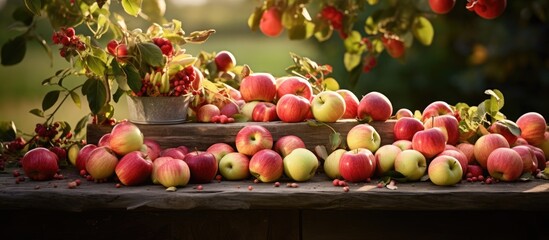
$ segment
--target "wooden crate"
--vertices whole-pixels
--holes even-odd
[[[329,136],[332,131],[328,126],[310,126],[307,122],[297,123],[271,122],[246,122],[244,123],[216,124],[214,123],[189,123],[169,125],[150,125],[136,124],[141,130],[146,138],[155,139],[163,148],[174,147],[183,145],[193,149],[204,150],[214,143],[223,142],[234,145],[235,137],[239,130],[248,125],[255,124],[263,126],[271,132],[275,141],[279,138],[286,135],[295,135],[301,137],[304,141],[307,148],[312,150],[317,145],[324,145],[329,146]],[[382,145],[392,143],[394,139],[393,132],[395,120],[390,120],[383,122],[374,122],[370,123],[379,133],[382,141]],[[109,132],[112,127],[89,124],[87,127],[87,142],[96,144],[102,135]],[[354,120],[344,120],[334,123],[327,124],[341,134],[344,141],[349,130],[359,123]]]

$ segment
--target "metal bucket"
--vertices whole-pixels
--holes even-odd
[[[189,103],[192,99],[192,96],[168,97],[142,97],[128,96],[128,105],[129,121],[138,124],[171,124],[182,123],[186,121]]]

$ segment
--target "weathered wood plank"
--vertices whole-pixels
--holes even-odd
[[[420,211],[493,210],[549,211],[549,182],[539,179],[526,182],[487,184],[463,182],[452,187],[441,187],[428,182],[400,183],[397,190],[376,187],[376,182],[350,184],[350,192],[344,192],[341,187],[334,187],[329,179],[324,174],[318,174],[311,181],[299,183],[299,188],[285,187],[290,179],[282,178],[280,187],[274,187],[272,183],[253,183],[252,179],[237,181],[225,181],[202,184],[204,189],[200,191],[195,188],[197,184],[191,184],[174,192],[166,192],[164,187],[150,184],[142,186],[116,188],[114,183],[96,183],[85,181],[75,189],[67,189],[67,183],[79,177],[75,169],[65,169],[62,173],[68,179],[39,182],[29,180],[16,184],[14,178],[9,174],[0,174],[0,209],[41,209],[71,211],[76,212],[98,209],[128,210],[143,209],[178,210],[206,209],[215,210],[259,209],[348,209],[409,211],[414,210]],[[253,190],[248,190],[248,186],[252,186]]]
[[[275,140],[286,135],[296,135],[302,138],[309,149],[313,149],[317,145],[329,145],[329,135],[333,132],[328,126],[309,126],[307,122],[297,123],[269,122],[247,122],[245,123],[217,124],[211,123],[189,123],[169,125],[149,125],[137,124],[146,138],[154,139],[164,148],[184,145],[193,149],[204,150],[212,144],[219,142],[224,142],[234,145],[235,137],[239,130],[247,125],[254,124],[260,125],[266,127],[272,134]],[[393,142],[394,138],[393,134],[394,120],[389,120],[385,122],[374,122],[370,123],[380,135],[383,144],[389,144]],[[87,127],[87,143],[97,143],[101,136],[111,130],[112,127],[89,124]],[[346,120],[327,124],[341,134],[344,141],[349,130],[359,123],[353,120]]]

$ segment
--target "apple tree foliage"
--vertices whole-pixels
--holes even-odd
[[[52,43],[62,47],[57,52],[72,66],[57,71],[51,76],[42,81],[41,85],[56,87],[44,95],[41,106],[30,110],[31,114],[43,118],[44,122],[37,125],[36,131],[23,146],[56,146],[60,145],[51,138],[39,143],[33,139],[44,137],[38,131],[55,131],[63,134],[54,139],[83,138],[82,132],[91,118],[95,124],[113,124],[114,109],[112,102],[117,102],[123,94],[141,91],[143,77],[150,72],[157,68],[169,67],[160,47],[150,41],[155,37],[161,36],[175,45],[174,51],[178,54],[173,56],[174,63],[187,62],[190,58],[178,47],[188,42],[201,43],[207,40],[214,30],[195,31],[187,34],[183,31],[181,22],[175,19],[171,21],[164,19],[165,7],[165,0],[123,0],[117,1],[95,0],[24,0],[22,5],[15,9],[12,15],[14,22],[9,28],[18,34],[2,44],[1,64],[5,66],[17,65],[25,58],[28,42],[38,42],[48,55],[53,64]],[[82,104],[82,95],[87,101],[90,113],[80,119],[73,129],[68,122],[56,120],[55,115],[63,104],[72,101],[79,109]],[[12,122],[1,122],[0,142],[10,141],[14,140],[13,132],[20,136]],[[150,27],[144,31],[138,28],[131,30],[127,28],[124,17],[139,17],[151,23]],[[128,48],[123,57],[119,56],[118,48],[114,51],[100,44],[107,38],[127,44]],[[42,20],[47,20],[53,30],[53,36],[43,37],[37,29]],[[74,81],[74,77],[83,81],[74,87],[67,87],[66,81]],[[116,13],[114,3],[119,3],[123,12]]]

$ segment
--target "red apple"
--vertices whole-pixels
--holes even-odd
[[[534,173],[538,168],[537,163],[538,165],[538,162],[535,153],[533,149],[525,145],[518,145],[520,146],[515,146],[511,148],[519,154],[522,160],[523,164],[523,173]]]
[[[273,149],[283,157],[287,156],[292,151],[297,148],[306,148],[306,146],[303,140],[299,137],[295,135],[286,135],[281,137],[277,140],[276,141],[274,146]]]
[[[321,122],[335,122],[341,118],[345,112],[346,107],[345,105],[345,101],[341,95],[336,92],[327,90],[321,92],[314,96],[311,102],[311,111],[315,119]]]
[[[428,119],[434,116],[445,115],[453,115],[453,111],[451,106],[447,103],[443,101],[435,101],[426,106],[422,113],[422,122],[424,122]]]
[[[106,133],[101,136],[101,137],[98,141],[97,146],[103,146],[110,147],[109,144],[111,136],[111,133]]]
[[[518,118],[516,122],[517,126],[521,129],[521,134],[519,135],[529,143],[533,145],[539,145],[544,139],[544,135],[546,131],[547,125],[545,118],[540,114],[536,112],[529,112],[522,115]]]
[[[195,183],[208,183],[213,180],[218,171],[218,163],[213,154],[206,152],[200,152],[192,152],[187,154],[183,160],[187,163],[191,173],[190,182]]]
[[[268,102],[259,102],[254,108],[252,112],[252,120],[256,122],[270,122],[278,120],[278,116],[276,110],[276,106],[274,103]]]
[[[239,130],[235,138],[235,143],[237,151],[246,155],[251,156],[263,149],[272,149],[274,141],[272,135],[270,131],[264,127],[260,125],[248,125]]]
[[[190,180],[191,173],[189,167],[186,162],[182,160],[176,159],[171,158],[171,160],[167,160],[156,168],[152,174],[156,176],[157,182],[167,188],[171,187],[186,186]]]
[[[459,126],[458,120],[453,115],[445,114],[447,115],[434,116],[425,120],[424,125],[425,129],[436,127],[444,128],[445,131],[448,137],[448,139],[447,144],[454,145],[458,144],[459,138],[460,137]]]
[[[235,152],[235,149],[230,145],[226,143],[215,143],[211,145],[206,149],[206,152],[212,153],[216,159],[218,163],[226,154],[233,152]]]
[[[467,167],[467,173],[472,173],[470,174],[472,177],[476,177],[478,178],[480,176],[484,176],[484,170],[481,166],[474,164],[469,164]]]
[[[36,147],[26,152],[20,161],[23,169],[26,176],[33,180],[38,181],[42,181],[49,180],[53,179],[59,168],[58,163],[58,156],[54,153],[46,148],[42,147]]]
[[[111,132],[110,143],[110,147],[117,155],[122,156],[130,152],[140,150],[143,144],[144,138],[142,133],[138,127],[134,124],[128,121],[124,121],[117,124],[112,128]]]
[[[492,124],[488,129],[488,131],[492,133],[496,133],[500,134],[505,137],[509,144],[511,146],[515,145],[516,142],[519,136],[513,134],[509,128],[506,124],[513,124],[518,128],[518,126],[509,120],[505,125],[502,121],[497,121]]]
[[[276,105],[276,112],[281,121],[289,123],[300,122],[304,121],[309,116],[310,112],[310,102],[306,98],[299,96],[291,94],[286,94],[279,99]]]
[[[269,73],[253,73],[243,78],[240,84],[240,91],[243,99],[247,102],[256,101],[273,102],[276,96],[277,91],[276,89],[275,78]]]
[[[474,154],[474,144],[473,144],[469,142],[462,142],[455,146],[466,156],[466,157],[468,161],[468,164],[472,164],[476,163],[476,160]]]
[[[153,161],[158,157],[159,157],[162,151],[162,149],[160,145],[156,140],[144,138],[144,144],[146,145],[147,149],[146,154],[147,152],[148,157]]]
[[[118,157],[114,151],[107,147],[98,147],[92,150],[86,162],[86,169],[87,173],[91,175],[95,180],[106,180],[110,177],[114,175],[116,166],[118,163]]]
[[[220,114],[224,115],[228,117],[233,117],[234,114],[236,114],[240,113],[240,109],[239,105],[236,102],[230,101],[229,102],[222,106],[220,110]]]
[[[212,122],[212,117],[220,115],[220,110],[216,105],[212,104],[205,104],[198,109],[196,117],[198,122],[201,122],[208,123]]]
[[[222,50],[215,55],[214,59],[217,69],[218,72],[223,72],[231,70],[232,68],[236,66],[236,60],[234,56],[231,52],[226,50]]]
[[[393,110],[392,104],[390,100],[382,93],[373,91],[363,96],[359,103],[357,111],[357,115],[358,119],[362,120],[371,121],[386,121],[391,117]]]
[[[423,130],[419,131],[413,136],[412,141],[412,148],[418,151],[423,154],[425,158],[430,159],[434,157],[445,150],[446,144],[446,138],[442,130],[438,128],[430,128]]]
[[[375,158],[371,151],[366,149],[356,149],[344,153],[341,157],[339,163],[339,170],[342,177],[346,180],[353,182],[363,182],[369,180],[373,175],[376,169]]]
[[[509,148],[498,148],[491,152],[486,162],[487,169],[490,175],[496,179],[504,181],[516,181],[522,175],[523,169],[523,162],[520,155],[515,151]]]
[[[277,93],[277,99],[279,99],[283,96],[287,94],[292,94],[296,95],[301,96],[309,100],[312,99],[313,90],[311,85],[309,81],[301,77],[295,76],[289,76],[283,77],[277,79]]]
[[[261,17],[260,21],[259,26],[260,31],[265,35],[271,37],[275,37],[279,35],[280,35],[284,28],[282,24],[282,14],[279,9],[275,6],[273,6],[266,10]]]
[[[162,157],[166,157],[168,156],[177,159],[183,160],[188,152],[183,152],[185,151],[181,149],[176,147],[170,147],[172,148],[167,148],[162,151],[160,155]]]
[[[488,156],[497,148],[510,148],[509,144],[503,136],[499,134],[490,133],[480,137],[474,144],[474,155],[476,160],[479,165],[486,169]]]
[[[526,145],[529,146],[534,152],[536,157],[538,169],[543,170],[546,168],[546,161],[548,158],[546,157],[547,153],[548,152],[543,153],[545,152],[540,148],[530,145]]]
[[[449,156],[453,157],[457,160],[458,160],[461,166],[462,170],[462,175],[465,176],[467,172],[467,168],[469,164],[468,160],[464,153],[458,150],[446,149],[448,150],[445,150],[436,156]]]
[[[232,181],[233,180],[242,180],[248,178],[249,174],[249,159],[246,155],[236,152],[230,152],[225,155],[220,159],[219,164],[219,172],[223,177],[224,179]]]
[[[401,117],[400,119],[396,120],[393,130],[394,138],[394,140],[409,140],[411,141],[415,133],[419,131],[424,130],[424,126],[422,122],[419,120],[415,118],[411,117]]]
[[[91,151],[98,147],[98,146],[94,144],[88,143],[82,147],[78,153],[76,160],[76,167],[78,171],[87,169],[86,168],[86,162],[88,158]]]
[[[359,102],[359,100],[355,94],[351,91],[346,89],[339,89],[335,91],[340,94],[343,98],[345,102],[346,109],[344,115],[340,118],[345,119],[355,119],[357,118],[357,114]]]
[[[158,180],[156,176],[157,169],[163,164],[168,161],[175,160],[174,158],[167,156],[163,157],[159,157],[154,161],[153,162],[152,166],[151,179],[153,184],[159,184]],[[180,159],[178,159],[182,161],[184,160]]]
[[[429,0],[429,5],[431,9],[434,13],[441,14],[445,14],[451,11],[455,5],[456,0]]]
[[[129,186],[139,185],[144,183],[150,179],[153,168],[152,161],[143,153],[139,151],[135,151],[127,154],[122,157],[118,163],[115,168],[115,172],[118,178],[122,184]]]
[[[412,111],[406,108],[401,108],[397,110],[395,114],[395,117],[397,120],[403,117],[414,117],[414,115]]]
[[[273,182],[281,178],[283,174],[284,170],[283,159],[278,153],[273,150],[269,149],[263,149],[258,152],[251,157],[249,164],[249,170],[251,174],[257,179],[262,182]]]

